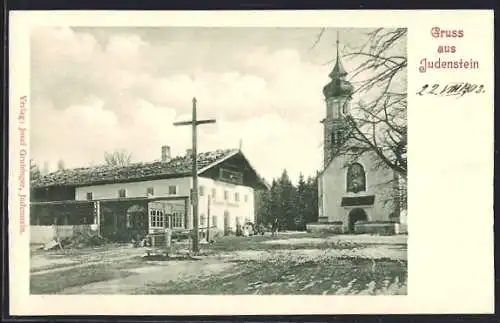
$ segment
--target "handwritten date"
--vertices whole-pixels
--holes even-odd
[[[456,96],[461,97],[467,94],[478,94],[485,93],[484,85],[473,84],[465,82],[457,82],[443,85],[438,83],[432,84],[424,84],[421,88],[416,94],[422,96],[426,95],[447,96]]]

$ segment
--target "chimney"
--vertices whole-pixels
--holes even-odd
[[[193,150],[191,148],[187,148],[189,149],[186,149],[186,156],[191,157],[193,153]]]
[[[170,146],[165,145],[161,147],[161,161],[163,162],[167,162],[169,161],[171,157],[171,153]]]

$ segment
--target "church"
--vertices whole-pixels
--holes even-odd
[[[324,231],[338,233],[379,233],[394,234],[406,230],[406,222],[400,218],[400,193],[401,180],[393,170],[379,162],[378,156],[373,151],[368,151],[361,154],[354,159],[343,152],[346,146],[356,147],[357,142],[348,135],[353,130],[349,121],[352,96],[355,90],[354,86],[347,80],[348,74],[343,67],[339,53],[339,44],[337,40],[337,55],[335,65],[329,76],[331,80],[323,89],[326,106],[326,116],[321,122],[323,126],[323,168],[318,177],[318,201],[319,215],[318,222],[308,224],[308,231]]]

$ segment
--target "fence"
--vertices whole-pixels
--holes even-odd
[[[35,244],[43,244],[48,242],[56,238],[62,239],[67,238],[73,237],[75,234],[80,233],[88,232],[96,229],[96,227],[92,225],[38,225],[34,226],[30,226],[30,243]]]

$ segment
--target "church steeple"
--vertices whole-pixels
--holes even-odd
[[[344,78],[347,74],[347,73],[343,67],[343,66],[340,59],[339,46],[340,43],[339,38],[339,33],[337,30],[336,50],[336,62],[334,67],[329,76],[331,79],[340,78]]]
[[[340,42],[339,39],[339,32],[337,32],[336,49],[336,60],[335,65],[329,75],[331,82],[324,87],[323,91],[325,98],[334,97],[338,97],[342,96],[349,97],[353,92],[353,85],[344,78],[347,76],[347,72],[345,70],[341,61],[341,57],[339,47]]]
[[[325,168],[331,160],[345,143],[349,129],[349,125],[346,118],[349,114],[349,108],[351,97],[355,89],[346,78],[348,74],[344,68],[341,60],[339,36],[337,32],[335,65],[329,75],[331,80],[323,89],[323,93],[325,97],[326,105],[326,118],[322,121],[324,129],[324,163]]]

